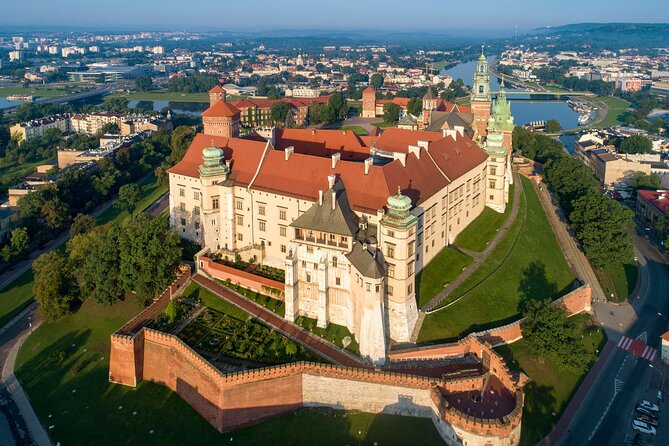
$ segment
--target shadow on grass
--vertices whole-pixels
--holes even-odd
[[[534,382],[530,382],[524,386],[525,400],[523,411],[523,421],[521,431],[521,445],[533,445],[552,429],[557,419],[553,414],[555,410],[556,399],[553,395],[553,387],[538,384]]]
[[[635,288],[638,278],[638,268],[636,264],[624,264],[623,266],[627,282],[627,288],[628,296],[631,295]]]
[[[546,275],[546,271],[545,264],[540,261],[534,261],[528,265],[524,271],[518,287],[518,291],[520,295],[520,299],[518,305],[518,309],[519,313],[524,314],[531,302],[555,296],[557,292],[557,283],[549,281]]]

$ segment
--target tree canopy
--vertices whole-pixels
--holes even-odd
[[[401,109],[400,109],[399,105],[392,103],[388,103],[383,106],[383,115],[384,121],[391,124],[395,124],[399,121]]]

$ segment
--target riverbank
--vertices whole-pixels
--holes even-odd
[[[149,92],[141,92],[119,93],[115,94],[115,96],[123,96],[129,100],[146,101],[156,101],[179,102],[188,102],[209,103],[209,97],[208,93],[185,93],[161,91],[151,91]],[[240,96],[227,94],[227,101],[236,101],[242,98]]]

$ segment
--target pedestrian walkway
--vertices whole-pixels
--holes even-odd
[[[566,218],[562,210],[548,189],[547,185],[543,182],[538,186],[533,182],[534,187],[559,243],[565,257],[572,271],[578,279],[587,284],[592,288],[593,302],[607,302],[606,296],[601,286],[591,265],[579,247],[567,223]]]
[[[520,206],[521,196],[523,189],[522,183],[516,173],[513,173],[515,181],[513,204],[512,208],[504,223],[492,239],[488,244],[484,251],[477,253],[459,248],[455,248],[473,258],[472,262],[463,273],[445,287],[420,310],[427,312],[433,310],[474,273],[479,267],[491,254],[508,231],[511,226],[517,218]]]
[[[644,343],[626,336],[622,336],[617,344],[617,347],[625,351],[626,351],[634,356],[639,357],[653,363],[657,355],[658,350],[654,348],[649,346]]]
[[[197,272],[192,278],[194,282],[266,324],[291,339],[299,343],[334,363],[350,367],[365,368],[370,366],[357,357],[335,346],[301,327],[284,319],[271,311],[221,285]]]

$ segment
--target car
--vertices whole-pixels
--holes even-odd
[[[637,420],[633,420],[632,425],[633,429],[637,430],[644,433],[654,435],[656,434],[656,430],[654,427],[647,424],[643,422]]]
[[[651,417],[644,414],[636,416],[636,420],[640,421],[652,426],[657,427],[659,422],[655,419]]]
[[[659,412],[659,409],[657,405],[650,402],[646,400],[644,400],[639,403],[639,406],[651,411],[655,412]]]
[[[635,410],[639,413],[645,415],[646,415],[654,419],[656,419],[656,414],[653,412],[640,406],[637,406]]]

